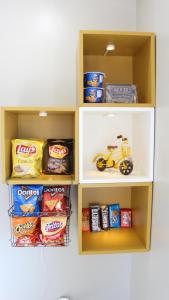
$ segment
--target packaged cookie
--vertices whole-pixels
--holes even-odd
[[[73,140],[71,139],[66,139],[62,140],[56,139],[50,139],[48,140],[44,150],[44,157],[43,161],[44,173],[49,174],[72,174],[73,168]]]
[[[108,204],[109,212],[109,220],[110,228],[119,228],[120,226],[120,205],[118,204],[110,204],[109,206]]]
[[[16,140],[12,140],[12,160],[13,164],[12,177],[38,177],[42,171],[42,165],[43,141],[34,140],[18,139],[14,139]]]

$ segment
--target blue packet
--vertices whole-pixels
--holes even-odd
[[[13,210],[15,216],[38,216],[40,209],[39,202],[41,201],[42,197],[43,186],[39,185],[14,185],[12,189],[13,196],[14,210],[14,212]]]
[[[110,228],[119,228],[120,226],[120,205],[118,204],[110,204],[109,206],[108,204],[109,212],[109,220]]]

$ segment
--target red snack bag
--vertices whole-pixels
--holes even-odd
[[[124,208],[126,209],[121,209],[120,211],[121,227],[126,228],[130,228],[132,225],[132,210],[128,208]]]
[[[90,209],[88,208],[82,208],[82,231],[85,232],[90,232]]]
[[[59,217],[54,216],[52,217],[41,217],[41,230],[42,234],[41,238],[42,242],[43,243],[49,246],[64,246],[64,236],[66,232],[67,217],[65,216],[57,216]]]
[[[17,238],[16,241],[16,246],[19,247],[31,247],[38,246],[39,242],[40,243],[39,233],[38,231],[33,235],[29,236],[25,236]]]
[[[66,199],[65,194],[66,192],[68,187],[66,186],[46,186],[45,188],[44,186],[43,192],[42,211],[45,212],[57,212],[66,213],[66,203],[67,197]]]

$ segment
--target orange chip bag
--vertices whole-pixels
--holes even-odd
[[[39,246],[40,244],[40,240],[38,234],[33,235],[20,237],[16,239],[16,247],[30,247]]]
[[[42,238],[42,242],[51,246],[52,245],[64,245],[64,235],[66,231],[67,216],[57,216],[59,217],[54,216],[52,217],[42,217],[41,220],[41,226]]]
[[[37,227],[38,222],[38,218],[36,217],[13,217],[12,220],[12,224],[14,236],[17,238],[25,236],[29,236],[34,234]]]
[[[33,140],[14,139],[16,140],[12,140],[12,152],[13,168],[12,177],[35,177],[39,176],[42,171],[42,159],[43,141]]]
[[[40,229],[39,225],[38,218],[34,217],[13,217],[12,220],[12,224],[14,236],[15,236],[16,244],[17,247],[25,247],[36,246],[40,243],[40,239],[39,237],[40,233]]]

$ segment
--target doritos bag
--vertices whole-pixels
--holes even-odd
[[[12,189],[13,193],[14,213],[15,216],[37,216],[40,210],[39,207],[39,203],[41,200],[42,196],[43,186],[37,185],[14,185]]]
[[[45,212],[53,212],[66,213],[66,203],[67,198],[66,198],[65,194],[68,188],[67,186],[45,186],[43,189],[43,194],[42,207],[42,211]]]

